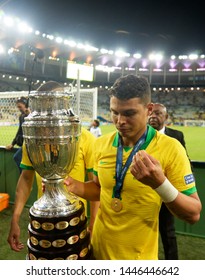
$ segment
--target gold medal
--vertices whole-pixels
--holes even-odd
[[[111,202],[111,208],[116,212],[120,212],[121,211],[123,206],[121,200],[117,198],[113,198]]]

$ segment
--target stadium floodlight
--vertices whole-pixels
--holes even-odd
[[[122,58],[125,57],[130,57],[130,53],[125,52],[122,50],[117,50],[116,52],[115,50],[115,55]]]
[[[198,55],[196,54],[190,54],[189,57],[190,60],[194,60],[198,59]]]
[[[14,48],[12,47],[8,50],[8,54],[12,54],[14,52]]]
[[[100,51],[102,54],[107,54],[108,52],[108,50],[103,48],[101,48]]]
[[[125,70],[132,71],[134,71],[136,69],[132,67],[126,67]]]
[[[16,80],[19,80],[19,77],[16,77]]]
[[[95,52],[99,50],[99,49],[93,46],[89,45],[85,45],[85,47],[84,47],[86,51],[95,51]]]
[[[63,41],[64,40],[60,37],[56,37],[55,41],[58,43],[62,43]]]
[[[4,18],[4,24],[9,27],[12,27],[14,25],[14,21],[13,18],[7,16],[5,17]]]
[[[154,67],[153,72],[162,72],[164,70],[160,68],[155,68]]]
[[[54,36],[52,35],[48,35],[46,36],[49,40],[53,40],[54,38]]]
[[[146,68],[139,68],[140,73],[141,72],[145,72],[150,71]]]
[[[139,59],[143,56],[139,53],[135,53],[133,56],[134,58]]]
[[[77,48],[81,49],[85,48],[85,45],[81,43],[78,43],[77,46]]]
[[[69,40],[65,39],[64,42],[64,44],[70,46],[70,47],[74,47],[78,44],[74,41],[72,40]]]
[[[114,51],[113,50],[109,50],[108,53],[109,55],[113,55],[114,53]]]
[[[161,61],[163,58],[162,54],[158,53],[151,53],[149,56],[149,60]]]
[[[199,58],[205,58],[205,55],[203,54],[199,56],[201,57]]]
[[[5,50],[3,46],[1,44],[0,47],[0,54],[4,54],[5,52]]]
[[[177,57],[181,60],[187,59],[189,57],[186,55],[180,55]]]
[[[110,72],[114,72],[115,71],[115,67],[111,67],[103,65],[96,65],[95,68],[96,70],[105,72],[109,73]]]
[[[175,55],[171,55],[170,59],[171,57],[171,61],[172,60],[176,59],[176,56]]]
[[[177,72],[178,70],[174,68],[170,68],[169,71],[170,72]]]
[[[30,34],[32,32],[32,28],[29,26],[28,25],[26,22],[19,22],[18,26],[18,30],[23,33],[29,32]]]
[[[36,36],[40,35],[40,31],[36,30],[35,33],[35,35],[38,35]]]
[[[205,68],[202,67],[200,68],[195,69],[200,72],[201,70],[201,72],[205,71]]]

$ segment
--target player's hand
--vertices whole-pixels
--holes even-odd
[[[76,184],[77,181],[75,180],[71,177],[67,177],[64,181],[64,183],[67,187],[68,192],[71,192],[75,194]]]
[[[11,144],[9,145],[8,145],[4,148],[7,150],[11,150],[13,147],[13,145]]]
[[[164,181],[166,179],[159,161],[154,158],[150,155],[145,152],[147,151],[142,150],[137,153],[133,158],[132,165],[131,163],[130,170],[132,174],[136,179],[144,184],[149,186],[154,189],[161,185]]]
[[[11,226],[8,238],[7,240],[10,245],[11,249],[17,252],[21,251],[24,247],[23,242],[22,244],[19,240],[20,234],[20,228],[17,222],[12,221],[11,224]]]
[[[42,182],[41,185],[42,189],[42,193],[46,192],[45,191],[45,183]]]

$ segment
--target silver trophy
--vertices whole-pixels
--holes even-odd
[[[28,229],[29,235],[28,244],[28,259],[34,260],[39,259],[89,259],[91,254],[90,237],[87,231],[87,219],[85,215],[84,205],[76,196],[68,192],[63,182],[73,167],[77,156],[81,130],[81,125],[79,119],[73,112],[68,103],[72,97],[72,88],[66,92],[56,82],[49,82],[37,91],[30,93],[29,98],[31,113],[25,120],[23,124],[23,129],[24,139],[29,158],[36,172],[40,175],[45,186],[45,191],[42,197],[34,203],[30,210],[30,221]]]

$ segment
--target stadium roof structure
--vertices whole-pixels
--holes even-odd
[[[154,51],[148,55],[136,52],[132,54],[125,51],[119,48],[115,50],[105,49],[101,49],[86,42],[77,42],[68,36],[67,38],[53,34],[49,34],[34,29],[25,22],[17,18],[8,16],[2,11],[0,11],[0,72],[25,76],[30,70],[26,62],[36,60],[43,61],[41,68],[50,65],[53,67],[58,67],[60,72],[60,77],[65,76],[65,64],[70,61],[77,63],[89,65],[93,65],[95,72],[105,73],[105,76],[101,75],[101,79],[105,82],[113,82],[119,75],[127,73],[141,73],[148,76],[151,83],[152,74],[157,75],[178,75],[178,80],[172,83],[178,84],[180,80],[180,76],[189,74],[193,76],[200,75],[205,73],[205,54],[201,53],[184,54],[177,56],[173,55],[169,58],[162,52]],[[156,84],[165,84],[165,78]],[[54,71],[47,77],[55,76]],[[43,78],[41,77],[34,73],[35,78]]]
[[[100,49],[85,42],[77,42],[71,38],[64,38],[50,34],[45,33],[38,30],[34,30],[25,22],[17,18],[8,16],[2,11],[0,11],[0,53],[7,52],[12,52],[12,49],[25,50],[35,51],[39,49],[44,51],[46,55],[56,59],[61,57],[66,58],[69,60],[73,60],[88,63],[92,63],[117,67],[123,63],[125,63],[127,67],[132,68],[138,63],[145,66],[152,64],[156,64],[156,67],[169,62],[171,68],[182,62],[185,66],[197,63],[199,67],[201,66],[205,66],[205,54],[198,53],[184,54],[177,56],[173,55],[170,57],[166,57],[166,55],[161,52],[154,51],[147,56],[138,52],[131,54],[119,48],[115,50],[104,49]]]

